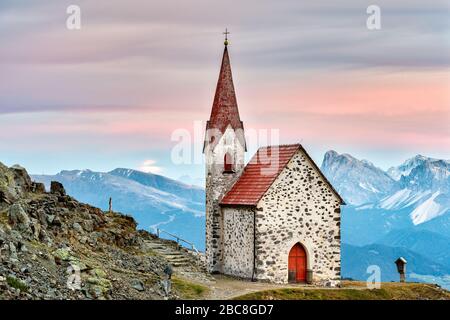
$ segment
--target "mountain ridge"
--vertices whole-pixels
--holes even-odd
[[[326,176],[346,200],[351,205],[362,210],[370,209],[399,210],[407,208],[411,208],[410,217],[415,225],[421,224],[448,212],[450,208],[450,162],[446,160],[436,159],[418,155],[407,160],[398,166],[392,167],[385,171],[375,166],[367,160],[360,160],[347,154],[338,154],[334,149],[325,153],[321,168]]]

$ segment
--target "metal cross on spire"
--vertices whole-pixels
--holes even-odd
[[[227,27],[224,33],[223,31],[224,36],[225,34],[225,39],[224,43],[226,47],[227,46],[229,42],[228,41],[228,34],[230,34],[230,31],[229,33]]]

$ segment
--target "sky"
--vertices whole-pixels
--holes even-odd
[[[210,113],[223,50],[223,32],[226,27],[231,32],[229,50],[240,113],[246,130],[264,136],[264,132],[278,131],[280,143],[301,142],[320,166],[324,152],[331,149],[365,159],[386,170],[417,154],[444,159],[450,159],[450,10],[448,1],[378,1],[345,0],[341,1],[270,0],[225,1],[203,0],[172,1],[105,0],[37,1],[1,0],[0,8],[0,161],[8,165],[21,164],[34,174],[53,174],[62,170],[77,169],[108,171],[118,167],[133,168],[177,178],[184,175],[201,178],[204,171],[201,160],[202,129]],[[193,163],[177,164],[171,155],[178,142],[172,139],[177,132],[190,133]],[[74,4],[81,8],[81,30],[70,30],[66,27],[67,7]],[[368,5],[377,4],[381,10],[381,30],[369,30],[366,25]],[[260,139],[249,146],[248,159],[259,145],[270,144],[270,139]]]

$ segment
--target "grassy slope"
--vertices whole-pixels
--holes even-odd
[[[429,284],[409,283],[402,284],[398,283],[382,283],[381,288],[370,290],[365,288],[365,283],[361,282],[356,282],[344,281],[343,288],[331,289],[295,288],[289,288],[261,291],[244,295],[236,298],[238,300],[331,300],[437,300],[439,299],[450,300],[450,292],[442,289],[434,285]]]
[[[200,284],[191,282],[181,278],[177,277],[172,277],[172,287],[175,292],[183,299],[200,299],[204,297],[209,292],[208,288]]]

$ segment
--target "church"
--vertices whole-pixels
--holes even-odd
[[[210,117],[207,123],[203,150],[206,166],[206,262],[209,273],[220,273],[254,281],[265,281],[277,283],[296,282],[327,286],[335,286],[339,284],[341,271],[340,232],[341,212],[340,207],[345,204],[343,200],[300,144],[261,147],[246,165],[244,158],[247,148],[243,123],[240,119],[228,50],[228,40],[226,39],[220,72]]]

